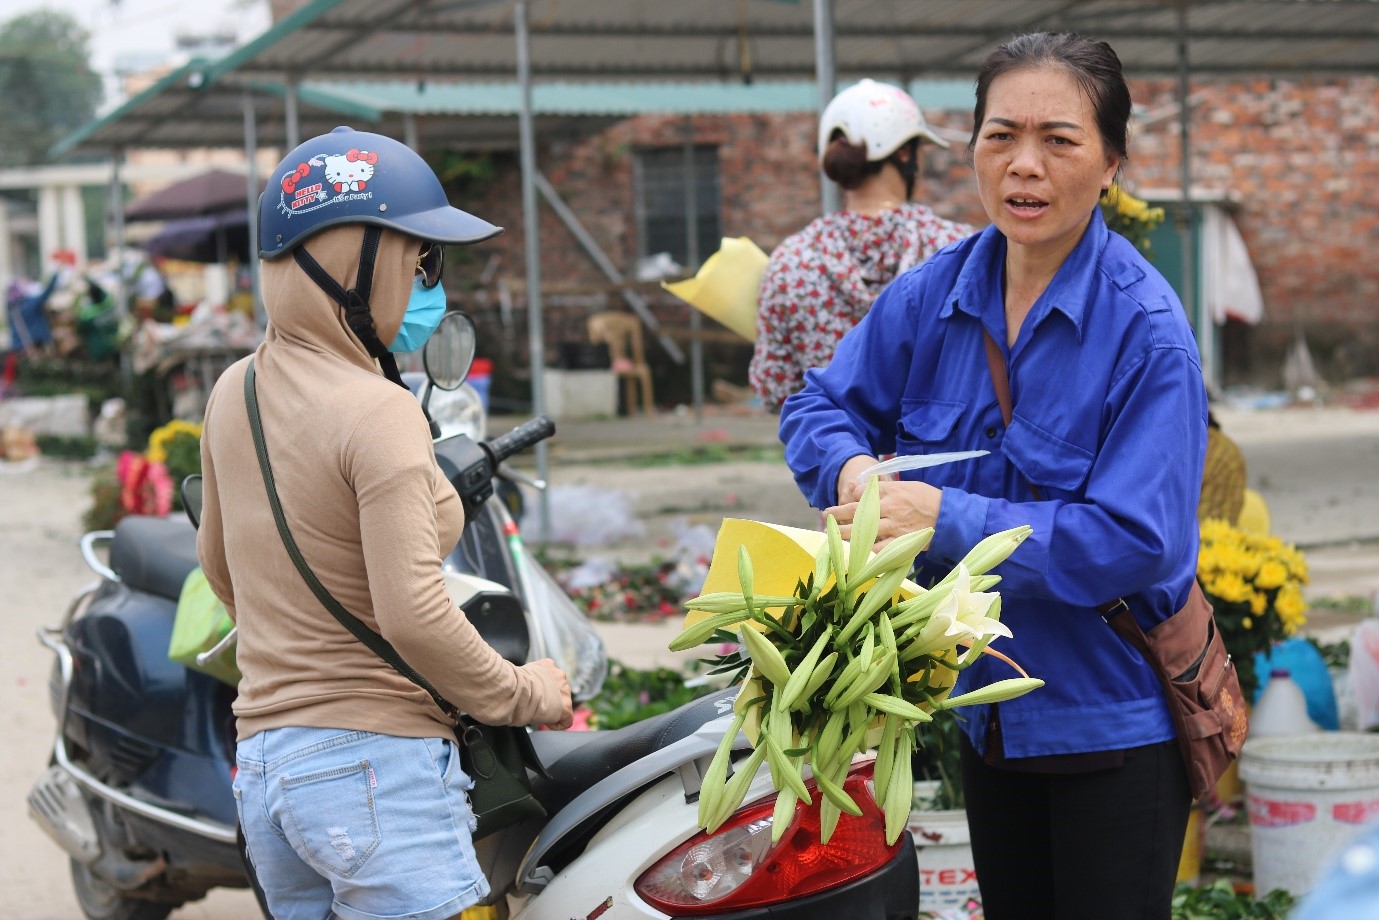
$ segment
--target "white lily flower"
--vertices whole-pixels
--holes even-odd
[[[965,565],[960,563],[951,590],[907,651],[907,656],[912,657],[922,654],[931,654],[942,649],[951,649],[961,641],[975,642],[988,637],[1012,637],[1010,629],[997,618],[989,616],[1000,595],[996,592],[971,592],[971,576]]]

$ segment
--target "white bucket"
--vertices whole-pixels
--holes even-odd
[[[961,810],[931,811],[911,811],[907,825],[914,839],[919,867],[920,883],[919,907],[921,915],[957,911],[972,900],[981,901],[978,887],[965,811]]]
[[[1259,737],[1246,742],[1240,760],[1240,775],[1247,787],[1251,829],[1254,887],[1260,896],[1280,887],[1299,897],[1309,891],[1337,852],[1368,822],[1379,817],[1379,735],[1350,732],[1327,732],[1293,736]]]

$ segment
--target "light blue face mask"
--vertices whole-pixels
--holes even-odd
[[[446,311],[446,297],[441,282],[429,289],[423,286],[421,276],[416,276],[407,306],[399,331],[387,350],[394,353],[411,353],[421,348],[437,328]]]

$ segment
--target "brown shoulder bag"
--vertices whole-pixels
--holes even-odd
[[[1234,664],[1215,625],[1211,607],[1195,578],[1184,607],[1146,633],[1135,619],[1123,597],[1096,608],[1106,623],[1147,660],[1162,683],[1194,799],[1206,797],[1229,764],[1240,755],[1248,724],[1245,702]],[[1003,352],[990,334],[985,332],[987,361],[1004,421],[1008,428],[1013,415]],[[1032,483],[1036,498],[1042,498]]]

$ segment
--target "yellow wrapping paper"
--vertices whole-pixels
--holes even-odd
[[[807,579],[813,571],[815,557],[828,538],[823,532],[742,519],[724,518],[718,534],[707,575],[701,593],[738,592],[742,590],[737,571],[738,546],[745,546],[753,562],[754,594],[761,596],[792,596],[798,581]],[[921,587],[906,579],[895,596],[903,600],[922,592]],[[688,627],[707,617],[707,613],[692,610],[687,613],[683,626]]]
[[[748,341],[756,340],[756,318],[761,277],[768,262],[768,255],[747,237],[722,238],[720,249],[706,260],[694,277],[678,282],[662,284],[663,288],[719,322]]]
[[[741,592],[737,567],[738,546],[746,546],[753,563],[754,594],[758,596],[792,596],[797,583],[813,573],[815,556],[827,541],[826,533],[743,519],[725,518],[720,528],[702,593]],[[939,699],[948,694],[956,679],[957,671],[940,668],[932,675],[928,687]],[[759,734],[761,714],[758,708],[750,713],[744,731],[754,743]],[[923,589],[913,582],[905,579],[896,593],[898,601],[920,594]],[[738,697],[742,702],[760,695],[759,678],[749,673],[748,686]],[[687,628],[708,616],[704,611],[687,611],[683,626]],[[880,720],[867,742],[874,747],[880,732]],[[762,628],[760,624],[747,622],[742,625]],[[778,608],[771,611],[778,615]]]

